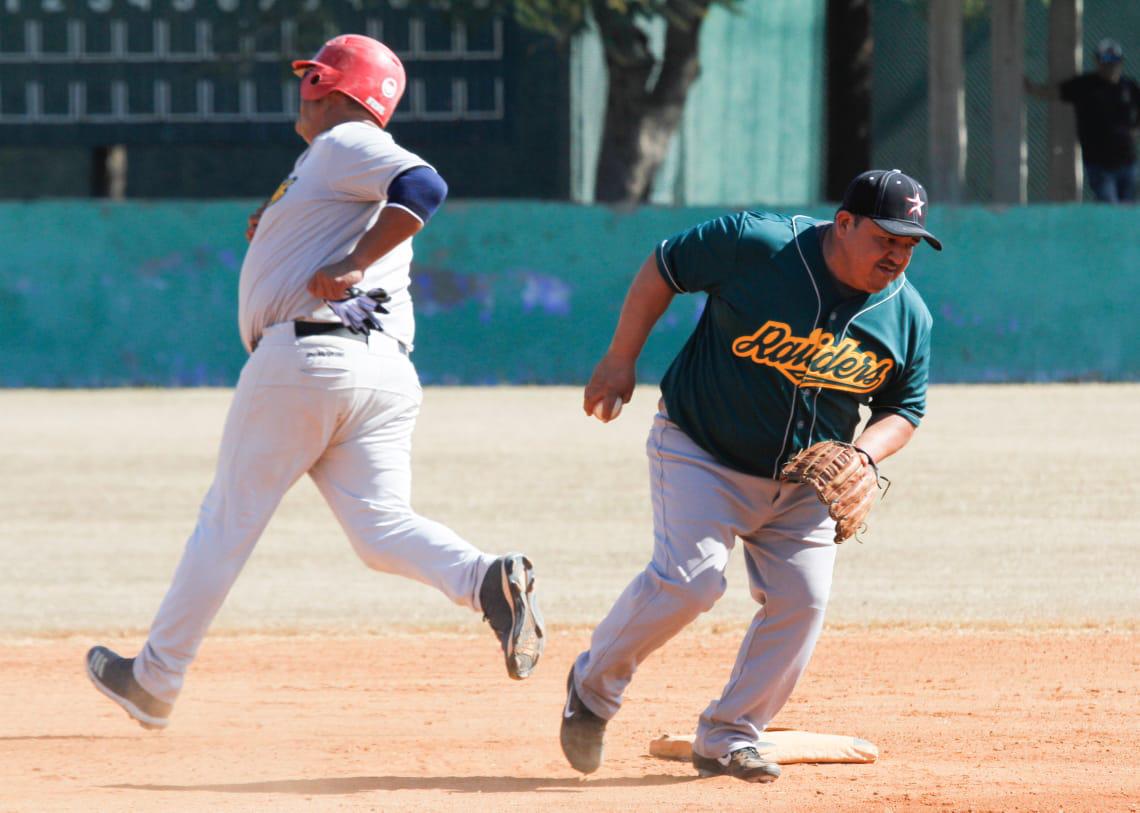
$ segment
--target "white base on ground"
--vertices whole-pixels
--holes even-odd
[[[765,731],[757,750],[769,761],[779,764],[812,763],[871,763],[877,759],[879,752],[875,745],[863,739],[849,736],[824,734],[787,729],[772,728]],[[660,758],[687,761],[691,758],[693,735],[664,735],[650,742],[650,755]]]

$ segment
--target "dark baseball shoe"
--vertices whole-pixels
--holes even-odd
[[[146,730],[164,729],[168,724],[172,706],[153,697],[138,684],[133,675],[133,659],[122,657],[104,646],[96,646],[89,650],[86,656],[86,671],[89,678],[97,689],[120,706]]]
[[[762,758],[755,747],[745,747],[734,750],[724,757],[718,758],[710,758],[699,755],[694,749],[692,753],[692,763],[701,777],[727,775],[749,782],[766,783],[774,781],[782,774],[779,766]]]
[[[602,762],[605,729],[608,721],[593,713],[582,701],[576,691],[574,684],[574,672],[572,666],[567,683],[567,699],[563,710],[560,733],[560,741],[563,753],[570,764],[574,769],[584,774],[594,773]]]
[[[530,561],[520,554],[508,554],[496,560],[486,572],[480,590],[480,601],[484,615],[500,643],[504,653],[508,674],[513,679],[520,680],[529,676],[535,668],[544,648],[543,620],[534,595],[534,570]]]

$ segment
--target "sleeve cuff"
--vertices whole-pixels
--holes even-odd
[[[871,415],[883,413],[896,414],[904,418],[914,426],[918,427],[925,414],[902,406],[871,406]]]
[[[668,263],[668,260],[665,254],[665,247],[668,241],[664,240],[656,247],[655,254],[657,268],[661,276],[674,292],[679,293],[687,293],[687,291],[680,285]]]
[[[396,203],[388,202],[385,206],[385,208],[393,208],[400,209],[408,213],[423,225],[425,222],[423,218],[409,207]]]

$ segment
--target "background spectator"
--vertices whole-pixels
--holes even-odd
[[[1027,92],[1040,98],[1063,101],[1074,105],[1078,135],[1088,184],[1099,201],[1114,203],[1136,201],[1137,157],[1136,140],[1140,119],[1140,87],[1134,79],[1123,75],[1123,49],[1117,41],[1105,38],[1099,43],[1095,53],[1097,66],[1095,71],[1082,74],[1055,84],[1037,84],[1027,79],[1025,84]]]

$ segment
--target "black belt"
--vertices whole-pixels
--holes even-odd
[[[342,323],[294,321],[294,335],[298,338],[317,335],[331,335],[355,340],[367,344],[369,338],[364,334],[352,332]],[[401,341],[395,339],[399,353],[405,356],[409,356],[409,348]],[[252,343],[252,350],[256,350],[260,343],[260,339]]]
[[[294,330],[296,338],[318,335],[330,335],[353,339],[367,344],[368,339],[365,334],[353,332],[341,323],[327,322],[316,322],[294,321]]]
[[[368,344],[368,337],[364,334],[351,331],[341,323],[294,321],[294,333],[297,338],[316,335],[332,335],[355,340]],[[404,357],[409,355],[408,347],[401,341],[395,340],[398,350]]]

